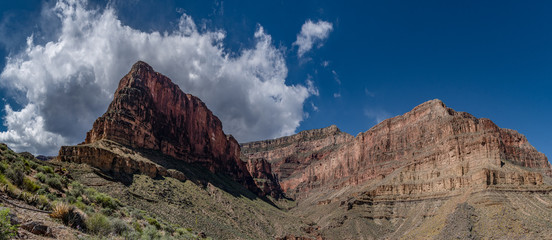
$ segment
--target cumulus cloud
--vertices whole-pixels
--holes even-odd
[[[301,32],[297,36],[296,41],[292,44],[298,46],[298,57],[302,57],[305,53],[311,50],[314,44],[317,44],[317,48],[323,46],[322,41],[328,38],[329,34],[333,29],[332,23],[325,21],[320,20],[316,23],[311,21],[312,20],[308,20],[302,25]]]
[[[315,93],[313,86],[289,85],[285,83],[288,71],[282,51],[274,46],[270,35],[265,32],[262,26],[258,26],[254,35],[256,44],[251,48],[232,53],[222,44],[226,34],[223,30],[199,31],[191,16],[182,13],[177,29],[171,32],[143,32],[125,25],[119,20],[115,10],[111,8],[94,10],[88,9],[85,0],[59,0],[53,9],[45,9],[56,16],[61,23],[57,36],[43,44],[35,44],[32,36],[28,37],[25,49],[7,58],[7,63],[0,76],[0,86],[18,94],[24,101],[22,110],[13,110],[7,104],[4,124],[8,130],[0,133],[0,141],[8,143],[16,150],[44,154],[55,154],[61,145],[74,144],[82,141],[95,119],[105,112],[120,79],[127,73],[134,62],[141,60],[148,62],[155,70],[168,76],[185,92],[198,96],[223,122],[225,132],[232,134],[242,142],[293,134],[303,119],[303,105],[306,98]]]

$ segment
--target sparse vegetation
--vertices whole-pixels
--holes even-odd
[[[14,225],[11,224],[10,213],[10,209],[8,208],[2,208],[4,209],[0,209],[0,239],[10,239],[15,236],[17,232],[18,226]]]
[[[37,172],[39,173],[35,174],[35,178],[40,181],[40,182],[45,183],[47,176],[42,172]]]
[[[96,213],[91,216],[87,218],[85,222],[89,233],[99,235],[105,235],[111,232],[111,224],[108,218],[104,215],[100,213]]]
[[[48,176],[46,179],[45,183],[51,187],[58,190],[62,190],[63,188],[62,182],[61,181],[58,177],[52,176]]]
[[[16,162],[18,163],[13,164],[7,169],[6,170],[6,175],[12,182],[14,184],[17,186],[21,186],[23,183],[25,175],[24,167],[20,162]]]
[[[117,235],[122,235],[127,233],[131,231],[132,230],[130,226],[123,220],[121,219],[115,218],[111,220],[111,228],[113,233]]]
[[[24,177],[22,187],[26,190],[32,193],[33,193],[40,189],[41,187],[40,185],[36,183],[28,177]]]
[[[169,224],[154,217],[142,210],[126,206],[116,198],[90,187],[86,187],[77,181],[73,181],[67,178],[68,170],[64,168],[54,168],[46,162],[36,161],[30,153],[17,154],[0,143],[0,190],[7,194],[10,198],[21,201],[42,210],[52,211],[49,215],[54,221],[58,221],[74,229],[91,234],[91,239],[111,239],[115,238],[134,239],[197,239],[196,235],[182,227]],[[16,235],[17,227],[10,225],[8,209],[0,211],[0,239],[8,239]]]

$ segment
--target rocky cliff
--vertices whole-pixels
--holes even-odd
[[[447,239],[453,236],[467,236],[471,239],[486,238],[548,238],[552,233],[552,224],[548,220],[552,215],[552,187],[550,183],[551,166],[546,157],[529,144],[526,138],[514,130],[502,129],[488,119],[475,117],[467,113],[454,111],[439,100],[431,100],[420,105],[403,115],[388,119],[355,137],[341,132],[335,126],[302,132],[292,136],[271,140],[241,144],[242,159],[266,159],[285,193],[297,200],[298,206],[291,210],[292,214],[306,217],[316,223],[321,234],[328,239]]]
[[[384,121],[369,130],[354,137],[341,132],[334,126],[322,129],[307,131],[288,137],[271,140],[242,144],[242,158],[264,158],[269,162],[283,189],[287,194],[300,196],[307,194],[312,188],[325,187],[338,189],[345,186],[353,186],[386,178],[373,190],[375,195],[394,194],[407,196],[426,193],[446,193],[450,190],[473,186],[482,187],[490,185],[510,184],[519,185],[537,185],[542,183],[542,174],[550,175],[551,169],[547,157],[530,145],[524,136],[513,130],[499,128],[491,120],[483,118],[479,119],[467,113],[454,111],[439,100],[432,100],[418,106],[408,113]],[[531,171],[509,171],[506,164],[523,167]]]
[[[167,77],[154,71],[150,65],[140,61],[133,65],[129,73],[122,78],[116,91],[114,97],[105,114],[96,120],[92,128],[87,134],[85,142],[78,146],[67,146],[60,148],[59,159],[63,161],[70,161],[87,163],[105,170],[123,173],[144,173],[153,177],[170,175],[162,163],[146,161],[138,154],[131,151],[150,150],[155,151],[168,156],[175,160],[193,164],[199,164],[214,173],[225,174],[254,192],[262,194],[255,184],[247,168],[247,164],[240,159],[240,147],[236,140],[223,132],[221,122],[205,105],[199,98],[185,93]],[[114,143],[124,147],[126,155],[115,151],[122,148],[112,145]]]

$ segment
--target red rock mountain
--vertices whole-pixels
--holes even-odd
[[[373,180],[382,179],[399,169],[401,173],[389,184],[380,185],[377,193],[410,194],[437,191],[441,192],[469,186],[484,186],[504,183],[521,184],[542,184],[542,174],[551,174],[551,168],[546,156],[530,145],[524,136],[513,130],[499,128],[491,120],[483,118],[479,119],[467,113],[455,111],[447,107],[439,100],[432,100],[418,106],[408,113],[384,121],[354,138],[333,126],[327,128],[307,131],[288,137],[271,140],[242,144],[242,159],[264,159],[269,162],[283,189],[289,195],[305,196],[312,188],[327,187],[338,189],[342,187],[358,185]],[[529,172],[508,171],[503,168],[505,162],[533,170]]]
[[[138,172],[147,174],[153,177],[158,175],[167,176],[175,176],[163,166],[145,159],[138,161],[134,158],[120,153],[114,153],[113,148],[154,150],[177,160],[201,165],[214,173],[220,173],[228,175],[236,181],[244,185],[254,192],[259,190],[254,183],[252,178],[248,171],[246,163],[240,160],[240,147],[236,140],[230,135],[225,135],[220,121],[205,105],[199,98],[185,93],[167,77],[155,71],[146,63],[139,61],[133,65],[129,73],[121,79],[113,100],[105,114],[97,119],[92,128],[87,134],[85,142],[79,146],[61,147],[59,157],[64,161],[84,162],[103,169],[117,172],[134,173]],[[112,146],[114,142],[118,146]]]
[[[224,134],[220,120],[196,97],[184,93],[168,78],[156,72],[144,62],[137,62],[128,74],[121,79],[113,100],[105,114],[97,119],[81,145],[60,148],[58,159],[67,162],[86,163],[105,171],[126,174],[142,173],[151,177],[168,176],[184,181],[194,174],[190,169],[179,168],[180,165],[200,165],[213,173],[226,175],[258,195],[279,198],[283,195],[294,198],[295,203],[286,200],[272,204],[284,204],[285,213],[276,208],[269,211],[298,218],[309,227],[300,227],[307,235],[330,239],[475,239],[479,238],[530,239],[546,239],[552,236],[552,168],[546,156],[532,147],[524,136],[513,130],[500,128],[488,119],[475,117],[467,113],[454,111],[439,100],[428,101],[401,115],[384,121],[355,137],[341,131],[335,126],[301,132],[291,136],[239,145],[233,137]],[[222,195],[207,185],[208,199],[219,199]],[[226,201],[217,202],[233,214],[235,208]],[[278,224],[273,224],[274,229],[286,229]],[[225,218],[223,222],[233,222],[236,218]],[[223,180],[232,189],[232,181]],[[269,225],[258,225],[260,229],[266,229]],[[256,206],[245,207],[248,212]],[[290,235],[285,239],[298,239]]]
[[[292,136],[270,140],[241,144],[242,159],[259,159],[270,163],[272,171],[286,195],[296,199],[297,207],[290,210],[293,215],[305,217],[316,223],[319,234],[328,239],[500,239],[546,239],[552,235],[551,211],[552,201],[552,170],[546,156],[530,145],[524,136],[513,130],[499,128],[489,119],[475,117],[467,113],[454,111],[439,100],[433,100],[422,104],[405,114],[384,121],[355,137],[341,132],[334,126],[322,129],[304,131]]]

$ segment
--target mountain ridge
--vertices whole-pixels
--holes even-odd
[[[137,62],[121,80],[113,101],[104,115],[97,119],[82,145],[61,147],[57,160],[67,164],[85,163],[113,175],[126,175],[127,182],[117,193],[124,199],[145,203],[126,193],[127,188],[136,188],[133,192],[153,193],[149,188],[156,188],[144,175],[161,184],[169,183],[178,189],[181,183],[209,195],[198,198],[226,206],[229,220],[208,211],[202,213],[219,223],[232,220],[245,212],[234,212],[234,207],[228,202],[237,202],[244,196],[252,201],[260,199],[273,207],[267,209],[265,203],[251,219],[262,222],[264,228],[276,238],[334,239],[383,238],[437,238],[445,236],[446,229],[454,229],[454,223],[444,224],[445,220],[461,218],[467,214],[503,227],[503,223],[496,220],[496,211],[507,211],[505,218],[523,222],[514,232],[507,230],[485,233],[481,228],[495,226],[469,220],[462,223],[475,230],[463,234],[476,237],[517,236],[527,231],[536,236],[552,236],[552,225],[543,220],[552,217],[552,211],[537,211],[552,206],[552,168],[546,157],[530,145],[526,137],[514,130],[500,128],[489,119],[475,117],[467,112],[457,112],[437,99],[424,102],[404,114],[388,119],[355,136],[343,132],[335,125],[320,129],[306,130],[293,135],[274,139],[238,144],[236,140],[222,131],[222,122],[197,98],[184,92],[168,78],[157,72],[144,62]],[[170,211],[188,214],[194,203],[185,199],[197,199],[190,195],[181,195],[169,189],[157,190],[179,196],[186,206],[173,206],[167,201],[167,209],[148,208],[172,219]],[[241,227],[234,222],[226,226],[237,228],[238,232],[206,228],[220,236],[227,234],[246,234],[248,227]],[[299,235],[289,235],[282,226],[289,226],[293,217],[298,219]],[[534,215],[520,220],[517,208]],[[521,198],[537,208],[532,208],[514,202]],[[232,195],[221,203],[217,196],[228,193]],[[277,218],[267,218],[267,213],[277,213]],[[254,228],[260,236],[267,237],[259,228]],[[241,204],[240,211],[248,208]],[[153,201],[166,201],[162,198]]]

